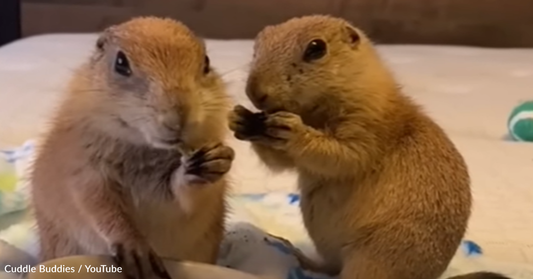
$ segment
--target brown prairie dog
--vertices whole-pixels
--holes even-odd
[[[228,186],[225,178],[234,156],[234,151],[223,143],[227,129],[226,116],[230,107],[222,79],[210,65],[203,41],[195,36],[185,25],[170,19],[142,17],[106,29],[96,42],[96,47],[90,59],[74,73],[64,100],[53,120],[51,129],[40,148],[32,176],[33,200],[41,244],[41,260],[83,254],[112,254],[131,278],[168,277],[161,265],[160,257],[209,263],[215,263],[223,231],[226,208],[224,201]],[[183,149],[189,150],[193,154],[180,154]]]
[[[471,195],[469,174],[463,158],[440,127],[434,122],[408,97],[402,93],[393,76],[382,62],[365,34],[342,19],[318,15],[292,19],[282,24],[267,27],[257,35],[246,91],[251,102],[264,113],[255,114],[238,105],[230,115],[230,127],[239,139],[250,141],[258,156],[273,170],[295,169],[299,175],[298,186],[301,193],[301,208],[305,225],[324,263],[309,263],[308,258],[301,261],[311,268],[331,274],[340,274],[340,279],[436,279],[444,272],[457,249],[465,233],[471,210]],[[492,273],[472,273],[460,278],[492,279],[505,277]]]

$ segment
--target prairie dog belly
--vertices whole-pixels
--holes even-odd
[[[146,202],[139,205],[136,209],[136,213],[138,218],[137,222],[137,226],[150,243],[158,255],[164,257],[177,258],[181,258],[184,250],[188,250],[192,243],[196,239],[190,229],[191,225],[195,221],[193,217],[188,215],[180,209],[180,204],[175,201],[157,203],[157,202],[150,203]]]
[[[155,251],[160,257],[167,258],[211,263],[215,260],[223,233],[223,221],[222,217],[225,213],[225,208],[223,203],[213,201],[200,204],[200,209],[190,213],[183,211],[178,201],[159,201],[155,200],[151,202],[142,202],[135,206],[134,217],[136,226],[147,240]],[[102,236],[86,223],[78,223],[72,230],[76,245],[80,249],[77,253],[96,255],[109,254],[109,248]]]
[[[196,238],[190,229],[188,229],[195,220],[190,216],[185,215],[179,208],[179,204],[172,202],[151,203],[143,203],[136,206],[134,213],[134,218],[136,226],[148,241],[157,254],[163,257],[177,258],[181,258],[185,251],[187,251]],[[75,237],[84,254],[91,254],[96,255],[109,253],[109,249],[103,238],[90,227],[81,226],[76,229]],[[200,229],[196,224],[196,228]]]
[[[218,252],[218,246],[223,234],[223,221],[222,217],[225,212],[224,204],[213,199],[209,200],[197,201],[191,196],[197,208],[192,211],[184,211],[182,205],[180,205],[179,200],[167,201],[142,202],[136,207],[137,225],[139,229],[147,239],[157,254],[164,258],[194,261],[210,263],[215,259]]]

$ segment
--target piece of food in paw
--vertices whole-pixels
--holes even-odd
[[[262,112],[254,113],[249,111],[247,115],[244,115],[243,120],[244,120],[242,130],[237,132],[235,136],[242,136],[248,138],[260,135],[264,133],[266,129],[265,121],[267,118],[266,112]]]

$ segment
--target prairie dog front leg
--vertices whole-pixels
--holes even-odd
[[[364,129],[354,124],[349,124],[338,128],[338,132],[329,134],[304,124],[299,116],[293,113],[282,111],[267,116],[264,122],[264,132],[249,139],[257,146],[264,146],[282,154],[289,160],[305,171],[328,177],[341,177],[348,174],[352,176],[355,171],[360,171],[366,166],[370,165],[370,158],[375,158],[376,149],[367,148],[376,144],[374,137],[365,133]]]
[[[225,174],[230,170],[235,154],[232,148],[223,144],[219,143],[217,144],[211,144],[191,153],[190,155],[183,155],[182,164],[173,175],[172,179],[174,195],[177,197],[184,210],[191,211],[191,203],[194,199],[190,196],[212,184],[218,183]]]
[[[346,175],[353,176],[353,174],[363,172],[367,167],[371,165],[371,158],[375,158],[376,154],[379,150],[366,148],[369,146],[376,146],[371,136],[365,135],[363,131],[360,133],[354,133],[354,136],[342,137],[332,134],[330,134],[308,127],[304,131],[298,138],[299,140],[286,149],[288,154],[292,157],[298,166],[309,172],[314,173],[327,177],[342,177]],[[359,128],[353,127],[352,131]]]
[[[277,150],[267,146],[260,143],[256,143],[252,142],[251,146],[260,159],[268,168],[274,172],[281,172],[289,169],[293,169],[295,165],[293,159],[289,157],[289,155],[282,151]]]

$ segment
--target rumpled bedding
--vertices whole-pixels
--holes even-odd
[[[319,259],[304,229],[299,209],[299,194],[284,192],[270,192],[255,194],[240,194],[232,196],[229,203],[232,211],[226,230],[226,234],[221,246],[218,265],[236,269],[262,277],[286,279],[333,279],[328,276],[311,272],[301,268],[295,255],[302,252],[313,259]],[[3,267],[8,264],[13,266],[31,264],[35,264],[38,251],[38,238],[34,229],[35,224],[30,214],[26,214],[21,220],[0,232],[0,279],[17,278],[18,275],[5,273]],[[12,203],[13,198],[1,199],[4,210],[0,216],[0,220],[10,214],[27,211],[28,186],[27,175],[34,151],[33,141],[29,141],[20,147],[2,151],[3,156],[2,163],[7,167],[3,170],[12,170],[15,180],[8,180],[14,185],[3,185],[4,197],[10,196],[15,198],[18,202]],[[509,263],[495,260],[483,255],[483,249],[473,240],[465,239],[459,248],[453,261],[443,277],[475,271],[486,270],[501,272],[515,279],[533,278],[533,267],[525,264]]]

